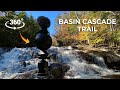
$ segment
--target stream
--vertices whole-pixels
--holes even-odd
[[[66,73],[64,77],[66,78],[64,79],[104,79],[106,75],[107,76],[114,75],[120,76],[120,71],[118,70],[109,69],[105,63],[104,58],[96,55],[95,54],[91,54],[93,58],[93,62],[95,63],[88,63],[88,61],[83,58],[82,54],[79,54],[77,53],[81,51],[77,49],[71,49],[73,48],[69,46],[67,47],[53,47],[53,46],[47,51],[51,54],[52,54],[56,55],[51,59],[55,59],[56,60],[52,60],[48,61],[49,64],[55,61],[56,62],[68,64],[70,67],[70,68]],[[37,63],[40,61],[34,56],[37,55],[38,53],[40,54],[44,53],[43,52],[39,50],[35,47],[31,47],[33,48],[14,48],[9,51],[5,52],[2,55],[2,49],[0,49],[0,54],[1,52],[0,59],[0,78],[3,79],[9,79],[19,74],[24,73],[31,70],[37,69]],[[22,63],[24,60],[27,64],[27,66],[25,68]],[[108,77],[107,79],[112,79],[112,77]],[[34,55],[33,54],[34,52]]]

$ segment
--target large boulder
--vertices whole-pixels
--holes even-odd
[[[50,64],[49,69],[50,74],[53,75],[54,78],[56,79],[60,79],[64,78],[65,72],[67,72],[70,68],[70,66],[66,64],[56,63],[52,63],[54,64]]]
[[[120,70],[120,56],[116,55],[116,53],[110,52],[105,52],[103,56],[103,57],[105,60],[105,62],[108,68]]]
[[[113,51],[93,51],[93,54],[95,54],[99,56],[103,57],[104,61],[108,68],[113,69],[115,69],[120,70],[120,56],[118,55]]]
[[[83,57],[81,58],[87,61],[87,63],[91,64],[91,63],[99,65],[100,62],[99,63],[98,60],[96,59],[101,59],[99,61],[103,61],[100,63],[103,63],[104,65],[104,62],[109,69],[113,69],[120,70],[120,55],[118,55],[119,53],[119,49],[116,54],[116,52],[112,50],[108,50],[104,51],[99,49],[95,49],[91,50],[93,49],[87,51],[86,53],[85,50],[87,49],[83,50],[82,50],[78,52],[79,56],[80,57],[78,58]]]

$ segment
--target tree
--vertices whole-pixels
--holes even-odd
[[[20,36],[20,32],[26,39],[27,37],[30,41],[30,44],[26,45],[29,46],[34,46],[34,41],[35,37],[39,30],[39,27],[36,20],[34,19],[32,15],[28,16],[27,16],[26,12],[22,11],[23,12],[8,11],[3,11],[1,12],[0,21],[0,29],[1,27],[0,34],[0,42],[3,42],[1,43],[0,44],[0,46],[15,47],[15,46],[20,47],[24,47],[26,46],[25,41],[24,43]],[[5,27],[5,25],[4,25],[6,21],[10,20],[11,19],[23,19],[24,24],[25,22],[25,27],[22,28],[18,30],[8,29],[10,28]]]
[[[56,40],[58,40],[62,42],[63,43],[69,43],[66,41],[71,40],[71,45],[75,41],[81,42],[81,44],[88,44],[92,46],[95,46],[101,44],[107,44],[108,46],[113,45],[119,45],[120,41],[119,39],[120,37],[119,33],[120,31],[120,12],[118,11],[72,11],[68,12],[65,12],[58,16],[56,20],[57,20],[56,25],[54,26],[58,27],[54,29],[56,29]],[[66,19],[82,19],[80,20],[87,19],[102,19],[100,20],[105,19],[116,19],[116,23],[118,24],[113,25],[111,24],[112,25],[102,24],[87,24],[85,25],[81,23],[79,26],[78,24],[72,25],[68,25],[70,24],[64,25],[60,25],[58,24],[58,20],[59,18]],[[77,28],[78,26],[80,27],[84,26],[86,27],[90,27],[94,26],[99,31],[95,32],[78,32]]]

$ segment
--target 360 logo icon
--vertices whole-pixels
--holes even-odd
[[[25,23],[23,22],[23,18],[20,19],[11,19],[5,23],[5,25],[8,28],[16,30],[15,29],[20,29],[20,28],[23,28],[25,26]],[[9,25],[14,25],[13,27],[9,26]],[[18,26],[21,25],[21,26]],[[10,24],[8,25],[8,24]]]

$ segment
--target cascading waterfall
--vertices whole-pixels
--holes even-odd
[[[58,52],[57,58],[58,62],[65,63],[69,64],[71,67],[71,68],[66,74],[66,78],[74,78],[72,79],[76,78],[80,79],[78,78],[85,79],[93,79],[97,78],[98,79],[103,78],[100,76],[103,76],[109,74],[109,75],[115,73],[113,70],[108,69],[105,63],[103,58],[99,56],[97,56],[93,54],[90,55],[94,58],[93,59],[94,64],[89,64],[81,57],[78,58],[76,54],[74,53],[77,51],[70,49],[72,48],[68,49],[60,47],[62,48],[59,48],[53,47],[54,51],[55,49],[57,53]]]
[[[37,62],[33,62],[32,64],[27,66],[28,67],[24,67],[22,64],[23,61],[30,61],[28,60],[32,61],[36,61],[34,60],[32,60],[32,52],[37,53],[39,50],[33,47],[34,48],[14,48],[10,51],[3,54],[0,56],[4,57],[4,58],[0,60],[0,78],[9,78],[13,77],[18,74],[20,73],[18,72],[23,72],[27,71],[31,69],[32,71],[32,69],[36,69],[37,67]]]
[[[69,65],[70,66],[70,70],[67,71],[65,75],[65,78],[70,79],[99,79],[103,77],[101,76],[108,75],[115,73],[114,70],[112,70],[108,69],[105,63],[103,58],[99,56],[93,54],[89,54],[92,56],[93,60],[94,63],[86,63],[88,62],[84,59],[83,59],[81,55],[76,53],[76,52],[80,50],[73,50],[70,46],[68,47],[53,47],[53,46],[47,51],[50,53],[55,53],[56,55],[56,61],[60,63],[65,63]],[[27,72],[25,71],[33,70],[37,68],[37,64],[38,62],[37,58],[33,58],[32,56],[33,52],[35,54],[39,53],[42,54],[42,52],[38,49],[34,47],[30,48],[13,48],[12,50],[1,55],[3,58],[0,59],[0,78],[10,78],[20,73]],[[30,65],[28,65],[25,67],[24,68],[21,64],[22,61],[30,62]]]

